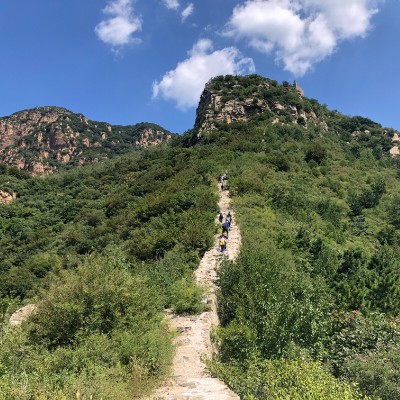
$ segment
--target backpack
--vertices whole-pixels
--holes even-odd
[[[221,247],[225,245],[225,239],[220,239],[220,245]]]

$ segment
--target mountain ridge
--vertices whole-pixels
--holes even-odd
[[[124,126],[90,120],[80,113],[75,113],[63,107],[53,106],[45,106],[18,111],[8,116],[0,117],[0,162],[26,171],[33,175],[43,175],[74,166],[100,162],[131,150],[150,147],[170,142],[174,134],[154,123],[145,122]],[[383,128],[380,124],[363,117],[350,117],[329,109],[314,99],[307,98],[296,81],[292,84],[285,81],[281,84],[274,80],[256,74],[244,76],[236,76],[230,75],[214,77],[206,84],[199,101],[190,143],[195,144],[205,135],[214,132],[225,124],[243,123],[255,118],[264,118],[272,124],[293,124],[309,129],[321,129],[325,133],[331,130],[348,142],[367,141],[381,141],[382,152],[388,152],[393,156],[399,155],[399,133],[392,128]]]
[[[25,170],[34,175],[41,175],[51,173],[67,166],[82,165],[100,161],[133,149],[144,148],[168,142],[172,137],[172,133],[156,124],[150,123],[141,123],[125,126],[90,120],[80,113],[75,113],[63,107],[45,106],[19,111],[8,116],[0,118],[0,162]]]

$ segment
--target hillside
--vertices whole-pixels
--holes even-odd
[[[400,225],[398,216],[400,161],[388,154],[398,133],[364,117],[351,117],[329,110],[291,85],[252,75],[248,77],[218,77],[208,83],[201,99],[194,128],[164,146],[135,151],[105,161],[38,178],[8,165],[0,167],[0,191],[18,194],[13,201],[0,206],[0,288],[3,320],[22,304],[36,303],[39,311],[17,331],[2,324],[0,339],[0,399],[70,399],[78,393],[111,399],[136,398],[148,394],[168,372],[172,356],[171,338],[162,319],[164,307],[187,313],[201,313],[203,293],[192,278],[201,257],[209,250],[220,227],[213,222],[218,212],[216,177],[226,171],[231,201],[243,240],[237,261],[223,260],[218,270],[218,303],[221,328],[212,335],[220,351],[208,367],[244,399],[400,399],[400,315]]]
[[[0,118],[0,162],[25,170],[34,175],[47,174],[68,167],[98,162],[137,148],[144,148],[166,142],[171,139],[171,133],[157,125],[150,123],[141,123],[130,126],[114,126],[108,123],[91,121],[81,114],[77,114],[61,107],[38,107],[33,109],[17,112],[8,117]]]

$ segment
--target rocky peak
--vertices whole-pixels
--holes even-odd
[[[276,117],[275,122],[290,123],[296,123],[306,126],[310,123],[316,123],[322,125],[323,129],[328,130],[325,122],[319,118],[310,106],[304,97],[304,92],[296,81],[292,86],[285,81],[281,86],[275,81],[256,75],[247,76],[221,76],[214,78],[207,83],[200,99],[196,114],[195,128],[200,134],[204,131],[216,129],[221,123],[229,124],[236,121],[247,121],[256,114],[268,112],[273,113]]]
[[[66,165],[81,165],[98,161],[131,149],[151,146],[167,142],[171,139],[171,133],[154,124],[142,123],[130,126],[113,126],[107,123],[91,121],[81,114],[74,113],[64,108],[47,106],[49,107],[39,107],[15,113],[8,117],[0,118],[0,162],[26,170],[33,175],[47,174]]]
[[[317,100],[305,97],[303,90],[296,81],[292,85],[284,81],[281,86],[278,82],[257,75],[241,76],[232,76],[228,75],[215,77],[207,83],[201,97],[197,110],[195,124],[192,138],[194,143],[200,139],[204,133],[219,129],[225,124],[249,120],[256,115],[263,114],[260,118],[266,124],[298,125],[306,129],[314,128],[322,134],[329,131],[340,137],[348,144],[352,143],[354,153],[364,146],[375,149],[377,154],[384,151],[393,156],[400,156],[400,133],[390,128],[383,128],[380,124],[362,116],[349,116],[342,114],[335,110],[331,111],[324,105],[319,104]]]

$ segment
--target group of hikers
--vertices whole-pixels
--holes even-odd
[[[219,251],[223,253],[226,252],[227,248],[227,241],[229,234],[230,228],[232,224],[232,216],[230,212],[229,210],[226,216],[225,221],[224,220],[224,216],[221,211],[219,214],[219,218],[218,218],[222,228],[222,230],[221,234],[218,239]],[[222,175],[219,175],[218,180],[218,181],[221,186],[221,190],[222,190],[226,189],[226,185],[225,182],[227,178],[226,174]]]
[[[227,179],[227,175],[225,174],[220,174],[218,177],[218,182],[220,185],[221,190],[225,190],[227,187],[226,182],[225,182]]]

